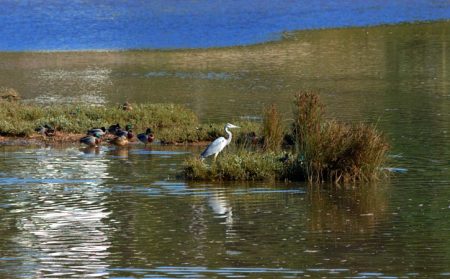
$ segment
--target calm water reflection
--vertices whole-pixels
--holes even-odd
[[[374,185],[364,185],[361,190],[336,190],[318,191],[301,184],[246,184],[240,183],[224,184],[187,183],[178,178],[182,160],[199,149],[183,147],[165,149],[155,146],[149,149],[137,146],[129,149],[114,149],[105,147],[95,150],[79,149],[75,147],[59,148],[25,148],[3,147],[2,170],[0,174],[0,214],[2,222],[0,229],[0,275],[5,278],[92,277],[228,278],[233,277],[258,278],[292,278],[305,276],[346,277],[408,276],[420,278],[450,273],[448,264],[450,257],[448,232],[450,232],[448,186],[443,180],[423,185],[428,182],[408,173]]]
[[[87,102],[102,105],[125,101],[176,102],[186,104],[197,112],[203,121],[228,121],[241,118],[259,119],[261,106],[275,102],[289,115],[292,94],[304,88],[319,88],[330,115],[344,120],[376,123],[392,143],[391,161],[387,165],[401,171],[389,180],[354,191],[336,190],[314,191],[302,184],[242,184],[187,183],[178,177],[183,159],[199,149],[182,147],[168,149],[157,146],[148,149],[138,146],[128,149],[32,148],[1,147],[0,180],[0,278],[89,277],[227,278],[232,277],[261,278],[329,277],[401,277],[432,278],[450,276],[450,190],[449,186],[450,127],[449,22],[427,24],[294,33],[283,42],[250,47],[178,52],[61,53],[1,53],[0,84],[18,89],[29,101],[50,102]]]

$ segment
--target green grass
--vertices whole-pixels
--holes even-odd
[[[283,155],[270,152],[254,152],[244,149],[235,148],[230,150],[224,151],[217,159],[216,161],[209,164],[205,162],[214,159],[207,159],[203,161],[197,157],[188,158],[185,162],[185,175],[188,179],[195,180],[207,180],[218,181],[222,180],[233,181],[244,181],[271,180],[282,179],[284,165],[281,159]]]
[[[294,121],[290,128],[284,127],[280,114],[274,106],[268,107],[263,114],[263,123],[249,122],[233,122],[242,128],[233,131],[233,142],[221,153],[216,161],[201,161],[197,158],[188,159],[185,164],[185,175],[189,180],[307,180],[313,182],[330,181],[336,183],[343,183],[375,180],[383,174],[381,170],[386,158],[389,147],[384,137],[374,126],[365,124],[347,124],[325,119],[323,106],[315,92],[304,92],[294,97]],[[119,107],[104,107],[80,105],[41,106],[23,103],[15,99],[7,98],[0,100],[0,134],[6,136],[30,136],[36,133],[35,128],[45,124],[52,125],[59,134],[69,133],[82,134],[94,127],[107,127],[118,122],[122,125],[131,124],[135,133],[143,132],[148,126],[154,130],[156,138],[163,143],[184,143],[204,141],[211,141],[225,134],[223,130],[224,124],[199,123],[197,116],[190,110],[180,105],[168,104],[131,104],[134,109],[127,111]],[[281,145],[287,137],[291,142],[291,146]]]
[[[303,92],[294,97],[294,121],[289,130],[284,129],[280,116],[273,106],[266,109],[261,133],[264,139],[255,146],[245,141],[236,140],[236,147],[227,147],[218,157],[217,161],[209,160],[202,161],[197,158],[190,158],[185,163],[185,174],[188,179],[199,180],[305,180],[312,182],[354,183],[362,181],[370,181],[378,179],[383,175],[382,166],[385,163],[389,146],[383,136],[374,126],[365,124],[348,124],[324,119],[324,107],[315,92]],[[293,145],[282,148],[281,142],[286,138],[290,138]]]
[[[51,125],[61,134],[67,133],[84,134],[88,130],[94,127],[107,127],[118,122],[123,127],[127,124],[131,124],[135,133],[144,132],[148,126],[154,130],[156,138],[163,143],[185,143],[203,141],[210,141],[223,134],[223,124],[200,124],[194,112],[180,105],[170,104],[132,104],[133,110],[127,111],[115,106],[107,107],[80,105],[75,104],[52,106],[43,106],[13,101],[0,100],[0,134],[6,136],[30,136],[36,133],[35,128],[45,124]],[[241,127],[235,137],[244,137],[245,133],[253,131],[259,131],[261,124],[252,122],[241,122],[235,123]]]
[[[164,140],[171,141],[176,141],[195,140],[196,133],[180,133],[166,133],[165,130],[173,130],[180,127],[192,127],[193,131],[198,125],[198,120],[195,114],[191,111],[179,105],[167,104],[143,104],[133,105],[133,111],[127,111],[117,108],[98,107],[82,105],[64,105],[44,107],[36,105],[24,104],[20,102],[12,102],[0,101],[0,134],[10,136],[28,136],[34,133],[34,129],[40,125],[48,124],[54,127],[57,131],[67,133],[84,133],[93,127],[107,127],[113,124],[119,123],[124,126],[129,123],[136,132],[145,130],[145,128],[150,127],[156,131],[160,131]]]

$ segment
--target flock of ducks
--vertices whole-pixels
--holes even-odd
[[[90,147],[95,147],[100,145],[105,137],[108,136],[107,142],[114,145],[119,146],[126,146],[130,141],[134,141],[135,138],[146,145],[154,141],[154,135],[151,128],[147,128],[145,132],[135,135],[132,130],[132,126],[128,124],[123,130],[118,123],[111,126],[107,129],[105,127],[97,128],[93,128],[87,131],[87,134],[79,140],[81,143],[86,145]]]
[[[145,132],[135,135],[132,130],[132,125],[128,124],[123,129],[119,123],[111,125],[107,130],[105,127],[89,129],[86,134],[78,141],[82,144],[86,144],[89,147],[98,147],[106,137],[107,143],[121,147],[126,146],[132,141],[138,140],[146,145],[153,142],[155,138],[151,128],[147,128]],[[223,127],[228,137],[220,137],[211,142],[201,154],[200,157],[202,160],[210,156],[214,155],[214,161],[218,155],[232,140],[232,134],[229,129],[241,127],[228,123]],[[55,135],[55,129],[50,126],[51,125],[46,124],[35,129],[35,131],[47,136],[51,136]],[[252,144],[254,139],[257,139],[256,134],[251,132],[248,136],[252,138]]]
[[[107,142],[113,145],[120,146],[126,146],[131,141],[135,141],[135,138],[146,145],[154,141],[154,136],[153,132],[151,128],[147,128],[146,131],[135,136],[132,130],[132,125],[128,124],[122,129],[119,123],[111,125],[107,130],[105,127],[97,128],[93,128],[87,131],[86,136],[82,137],[79,141],[81,144],[85,144],[89,147],[98,147],[102,143],[105,138]],[[35,131],[43,135],[43,136],[50,137],[55,135],[55,129],[49,125],[45,124],[40,126],[35,129]],[[123,104],[119,108],[129,112],[133,109],[131,105],[128,101]]]

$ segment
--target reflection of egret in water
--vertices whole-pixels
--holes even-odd
[[[232,208],[227,199],[224,191],[215,190],[212,194],[208,196],[208,204],[213,211],[216,218],[219,218],[225,220],[220,224],[224,224],[226,227],[225,232],[227,240],[232,240],[235,236],[235,232],[233,228],[233,212]]]
[[[217,243],[224,241],[227,243],[234,243],[236,240],[236,234],[233,228],[233,219],[232,208],[227,200],[223,191],[208,188],[206,191],[207,195],[206,205],[204,198],[204,194],[195,197],[196,202],[192,202],[192,216],[189,225],[189,232],[195,243],[195,245],[190,254],[195,255],[195,259],[208,259],[207,255],[210,249],[210,235],[212,232],[216,239]],[[219,227],[212,225],[207,217],[210,216],[208,206],[212,211],[214,218],[220,219]],[[221,231],[224,232],[225,236],[223,239]],[[223,225],[225,225],[225,229],[223,231]],[[217,224],[219,222],[212,222]]]
[[[18,231],[13,240],[17,243],[19,256],[22,260],[21,272],[27,277],[43,278],[48,277],[81,277],[106,275],[108,266],[105,261],[109,254],[110,242],[107,235],[108,227],[103,221],[111,213],[106,210],[104,193],[101,189],[102,179],[108,176],[106,163],[103,158],[96,156],[81,156],[77,149],[69,149],[61,151],[43,149],[36,152],[33,158],[20,158],[24,161],[21,170],[29,176],[34,176],[33,181],[43,181],[35,184],[25,184],[26,190],[21,199],[17,199],[15,213],[17,217],[17,227]]]

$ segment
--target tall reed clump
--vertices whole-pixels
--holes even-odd
[[[264,110],[263,123],[263,149],[266,151],[279,152],[281,149],[284,136],[284,129],[282,119],[280,114],[277,109],[275,105],[272,105]]]
[[[319,169],[315,166],[314,161],[322,152],[316,147],[320,145],[322,138],[321,129],[321,125],[323,121],[323,105],[320,103],[318,95],[314,92],[308,91],[296,95],[294,101],[294,109],[293,113],[294,121],[292,128],[292,134],[294,138],[295,150],[295,154],[297,154],[297,161],[299,169],[291,172],[297,176],[307,176],[309,178],[318,176],[317,170]]]
[[[318,95],[312,92],[304,92],[296,95],[295,102],[293,132],[295,140],[296,159],[295,172],[303,172],[309,181],[319,182],[324,181],[332,181],[336,183],[344,182],[367,181],[377,178],[381,172],[381,167],[385,160],[389,147],[384,138],[373,126],[362,124],[344,124],[336,121],[324,120],[323,113],[323,105],[320,101]]]

